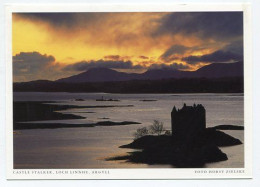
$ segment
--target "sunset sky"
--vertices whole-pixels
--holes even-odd
[[[42,79],[53,80],[80,73],[94,67],[105,67],[126,72],[143,72],[155,68],[168,68],[185,71],[193,71],[208,64],[213,63],[233,62],[243,60],[243,16],[242,12],[223,12],[163,13],[158,13],[13,13],[12,39],[13,45],[13,63],[14,81],[18,82]]]

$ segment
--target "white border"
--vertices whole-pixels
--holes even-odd
[[[136,5],[130,4],[118,5],[120,4],[88,4],[68,5],[54,4],[48,5],[44,4],[32,5],[26,5],[22,4],[10,5],[6,6],[6,45],[6,114],[6,162],[7,170],[6,174],[8,179],[203,179],[208,178],[212,179],[219,178],[252,178],[252,57],[251,50],[252,52],[251,29],[251,16],[250,5],[241,3],[231,4],[192,4],[164,4],[160,5],[156,4],[141,4]],[[108,174],[89,174],[87,175],[55,174],[59,169],[52,170],[46,169],[39,170],[33,169],[26,169],[22,170],[13,169],[13,129],[12,108],[13,104],[12,97],[12,42],[11,34],[12,28],[12,12],[54,12],[52,11],[59,12],[162,12],[211,11],[244,11],[244,81],[245,89],[244,93],[245,109],[245,139],[244,143],[245,153],[245,168],[217,168],[181,169],[177,168],[165,169],[83,169],[66,169],[61,171],[88,171],[89,173],[97,171],[105,171],[110,173]],[[225,173],[235,169],[244,170],[244,173]],[[54,174],[37,174],[37,171],[50,171]],[[29,172],[29,174],[14,174],[20,171],[23,172]],[[214,171],[222,171],[225,172],[216,174]],[[196,174],[195,171],[204,171]]]

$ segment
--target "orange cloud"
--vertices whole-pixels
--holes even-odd
[[[53,54],[58,60],[64,63],[74,63],[69,59],[73,57],[74,61],[97,59],[99,59],[110,54],[114,54],[122,56],[133,56],[132,60],[134,61],[138,60],[138,56],[145,56],[149,57],[154,56],[158,57],[170,46],[181,42],[188,46],[201,43],[196,37],[184,37],[180,35],[171,36],[169,35],[163,35],[155,38],[151,37],[151,33],[157,28],[161,18],[168,13],[96,13],[96,16],[91,15],[95,21],[91,20],[87,15],[83,16],[75,15],[74,22],[71,26],[51,23],[44,19],[30,19],[30,17],[22,15],[22,16],[18,13],[13,15],[13,55],[14,55],[22,51],[26,52],[33,51],[39,51],[43,53]]]
[[[151,12],[106,13],[97,13],[13,13],[13,20],[12,37],[13,45],[13,56],[22,52],[28,52],[37,51],[41,54],[52,54],[56,59],[55,63],[59,62],[59,67],[63,67],[80,62],[96,62],[102,60],[106,63],[110,61],[131,62],[133,66],[141,66],[147,68],[153,64],[158,64],[159,68],[165,64],[172,67],[185,67],[185,70],[195,70],[207,63],[198,62],[195,64],[188,64],[184,59],[190,56],[202,56],[229,46],[229,50],[233,50],[238,54],[241,50],[240,41],[244,40],[238,27],[233,37],[231,32],[236,25],[240,26],[240,21],[235,17],[241,18],[241,14],[227,14],[232,16],[226,19],[225,14],[221,14],[222,19],[218,18],[218,22],[213,22],[217,15],[203,13],[197,14],[193,17],[189,13]],[[236,20],[235,24],[227,25],[231,20]],[[223,29],[224,34],[219,32],[221,26],[226,26]],[[202,23],[200,18],[205,18],[207,24]],[[211,30],[219,27],[218,31]],[[214,25],[209,27],[208,22]]]

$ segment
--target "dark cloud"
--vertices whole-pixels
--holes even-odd
[[[176,63],[170,64],[158,64],[154,63],[147,66],[137,65],[132,65],[134,64],[130,61],[116,61],[100,60],[96,61],[92,60],[93,61],[85,61],[79,62],[72,64],[68,65],[62,69],[65,71],[85,71],[92,68],[102,68],[121,69],[165,69],[171,69],[182,70],[189,69],[190,67],[185,65]]]
[[[18,74],[21,73],[25,74],[28,73],[33,73],[39,71],[43,68],[49,65],[54,62],[55,62],[55,58],[53,56],[49,56],[45,54],[43,55],[37,52],[30,52],[24,53],[26,52],[22,52],[14,56],[13,57],[13,67],[14,73]]]
[[[55,27],[63,27],[72,29],[82,24],[86,24],[85,25],[93,23],[105,17],[106,17],[107,14],[111,14],[109,13],[90,13],[92,12],[86,13],[77,13],[73,12],[69,13],[47,12],[49,13],[14,13],[17,15],[23,18],[28,19],[34,21],[41,21],[46,22],[50,24]]]
[[[120,55],[108,55],[103,57],[106,59],[113,60],[120,60],[121,59]]]
[[[126,56],[114,55],[108,55],[103,57],[105,58],[103,59],[110,61],[108,60],[117,61],[128,61],[131,57],[130,56]]]
[[[201,62],[217,63],[221,62],[225,62],[238,61],[243,60],[243,40],[236,40],[228,44],[221,49],[214,52],[210,54],[206,54],[201,56],[189,56],[181,59],[189,64],[195,64]]]
[[[224,40],[228,38],[238,37],[242,37],[243,31],[243,12],[185,12],[187,13],[181,12],[176,12],[178,13],[173,13],[165,16],[161,21],[160,25],[154,34],[156,35],[167,34],[176,34],[180,33],[188,36],[193,35],[197,36],[201,38],[211,38],[220,39]]]
[[[160,59],[167,62],[178,59],[179,58],[174,55],[183,54],[190,48],[182,45],[174,45],[172,46],[163,53],[160,57]]]
[[[24,81],[40,79],[47,79],[51,77],[50,74],[54,73],[55,74],[57,73],[55,69],[56,68],[54,64],[55,60],[54,56],[49,56],[45,54],[43,55],[38,52],[22,52],[13,56],[13,69],[14,81],[19,81],[17,82]]]
[[[39,20],[48,22],[56,26],[57,26],[65,24],[69,26],[73,26],[76,22],[76,18],[75,13],[21,13],[20,16],[30,19],[35,20]]]
[[[121,61],[103,60],[99,60],[95,61],[94,60],[90,61],[83,61],[79,62],[69,65],[68,65],[63,69],[66,71],[84,71],[92,68],[96,68],[100,67],[104,68],[121,69],[139,69],[143,68],[142,66],[138,65],[132,65],[134,64],[130,61]]]
[[[243,55],[243,40],[236,40],[238,41],[234,41],[227,45],[222,49],[225,51],[229,51],[233,53]]]
[[[180,70],[186,70],[190,68],[189,66],[183,64],[173,63],[171,64],[151,64],[149,67],[149,69],[165,69]]]
[[[229,51],[218,50],[218,51],[213,52],[213,53],[200,56],[190,56],[182,58],[182,60],[189,64],[196,64],[200,62],[204,62],[215,63],[224,62],[237,61],[242,60],[243,56],[244,55],[233,53]]]
[[[149,57],[143,56],[139,56],[139,58],[144,59],[149,59]]]
[[[181,58],[177,55],[182,55],[188,52],[191,52],[204,49],[206,48],[202,46],[197,46],[189,47],[181,45],[174,45],[172,46],[163,53],[160,57],[161,60],[167,63],[168,62],[170,62]]]

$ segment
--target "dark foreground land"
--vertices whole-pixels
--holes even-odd
[[[120,146],[120,148],[140,149],[140,151],[136,151],[128,153],[128,155],[112,157],[106,160],[124,160],[128,162],[135,163],[143,163],[151,165],[154,164],[169,164],[175,167],[185,168],[198,167],[203,167],[207,163],[213,162],[224,161],[228,159],[227,155],[221,151],[218,147],[228,146],[232,146],[242,144],[241,141],[223,132],[219,131],[214,128],[209,128],[202,132],[192,137],[183,141],[181,137],[171,136],[170,135],[152,136],[150,135],[144,136],[135,140],[129,144]]]
[[[64,114],[57,111],[62,111],[70,109],[83,108],[87,109],[98,108],[102,108],[125,107],[132,107],[132,105],[106,105],[88,106],[66,105],[59,105],[54,102],[26,101],[19,102],[14,102],[14,124],[13,129],[16,130],[29,129],[64,128],[84,127],[107,126],[126,125],[137,124],[141,124],[137,122],[127,121],[118,122],[108,121],[102,121],[95,123],[82,124],[82,123],[77,124],[61,123],[45,123],[47,122],[35,123],[34,121],[56,120],[75,119],[85,119],[84,117],[72,114]],[[85,113],[93,113],[92,111],[88,111]]]

